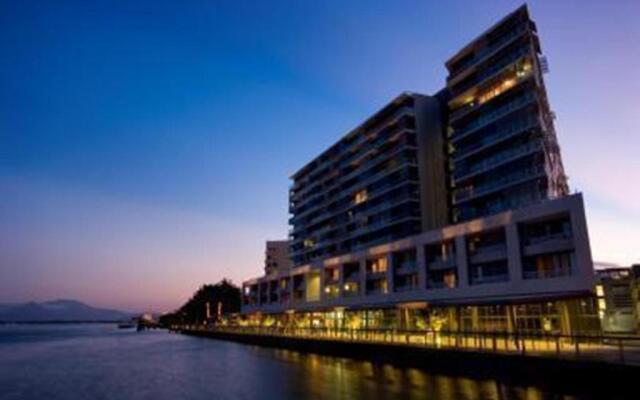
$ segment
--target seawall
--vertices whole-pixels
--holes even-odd
[[[349,358],[402,367],[418,368],[432,373],[472,377],[478,379],[494,379],[514,384],[561,388],[568,392],[592,395],[596,398],[625,398],[634,393],[637,388],[636,380],[640,377],[640,367],[593,360],[578,360],[566,358],[557,358],[449,349],[436,349],[398,344],[355,342],[225,332],[206,330],[182,330],[178,332],[188,335],[282,349],[315,354]]]

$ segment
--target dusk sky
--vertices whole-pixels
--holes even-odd
[[[156,1],[3,1],[0,5],[0,303],[72,297],[98,306],[137,310],[167,311],[181,305],[199,285],[228,277],[237,283],[262,273],[265,240],[287,237],[289,175],[403,90],[431,94],[445,86],[445,60],[473,38],[520,5],[521,1],[292,1],[288,2]],[[575,1],[529,2],[551,70],[545,77],[571,190],[585,193],[593,259],[628,265],[640,259],[640,1]]]

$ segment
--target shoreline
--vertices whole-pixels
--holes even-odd
[[[342,342],[323,339],[315,339],[288,337],[287,338],[243,333],[187,330],[176,331],[185,335],[266,347],[330,356],[347,358],[379,364],[387,364],[399,367],[416,368],[429,372],[480,379],[494,379],[512,384],[525,385],[533,385],[545,388],[560,389],[577,394],[605,396],[609,398],[626,398],[630,390],[635,390],[635,380],[640,374],[640,367],[597,361],[573,360],[511,354],[501,354],[449,349],[436,349],[385,343]]]

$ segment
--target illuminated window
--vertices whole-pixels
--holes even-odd
[[[598,299],[598,309],[602,311],[605,311],[607,307],[606,306],[606,301],[603,299]]]
[[[355,204],[360,204],[368,200],[368,194],[366,189],[363,189],[355,194],[355,198],[354,200]]]
[[[456,286],[456,273],[452,271],[448,271],[450,272],[445,273],[443,279],[444,286],[448,288],[455,288]]]
[[[388,267],[387,257],[381,257],[376,259],[368,261],[369,267],[369,271],[372,273],[379,273],[386,272]]]
[[[315,245],[315,241],[312,239],[305,239],[303,243],[305,248],[309,248],[314,246]]]
[[[597,285],[596,288],[596,295],[599,297],[604,297],[604,290],[602,285]]]

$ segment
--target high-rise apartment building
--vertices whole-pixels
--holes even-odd
[[[356,329],[372,327],[423,329],[429,322],[449,330],[531,331],[564,333],[599,330],[599,322],[593,294],[594,274],[581,195],[569,195],[542,76],[544,65],[534,24],[524,5],[474,40],[446,63],[449,73],[446,88],[432,96],[403,93],[294,174],[290,195],[290,250],[292,268],[243,282],[243,312],[256,325],[272,324]]]
[[[465,221],[532,204],[547,199],[557,198],[568,194],[568,189],[543,79],[546,61],[541,55],[541,47],[534,22],[530,18],[525,5],[505,18],[466,46],[447,62],[448,122],[447,133],[453,222]]]

